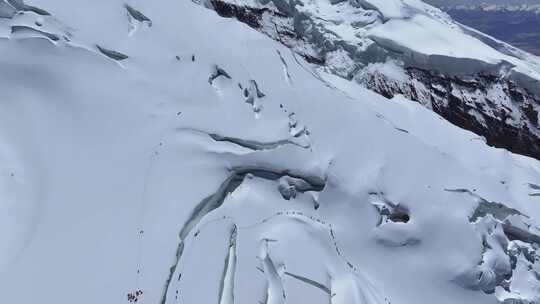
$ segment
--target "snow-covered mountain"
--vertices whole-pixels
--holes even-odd
[[[488,145],[478,135],[462,129],[437,115],[439,98],[429,104],[413,102],[396,89],[409,84],[410,92],[438,90],[458,96],[476,97],[483,110],[465,112],[479,120],[507,107],[510,114],[495,125],[505,130],[515,128],[522,139],[537,134],[532,120],[515,99],[507,100],[503,94],[522,95],[532,114],[538,106],[533,98],[538,69],[537,58],[453,23],[445,14],[419,1],[267,2],[114,1],[8,0],[0,2],[0,69],[0,199],[0,292],[2,303],[30,304],[35,303],[266,303],[399,304],[422,303],[540,303],[540,161]],[[368,89],[369,78],[387,87],[388,99]],[[422,82],[436,79],[448,82],[444,88]],[[459,116],[459,107],[449,102],[446,110]]]
[[[485,137],[489,144],[540,159],[538,108],[540,91],[540,60],[536,57],[455,22],[440,10],[418,1],[321,1],[305,0],[289,2],[283,1],[233,0],[207,0],[204,5],[215,10],[222,16],[236,18],[290,47],[308,61],[328,72],[354,81],[389,98],[401,94],[426,106],[453,123]]]

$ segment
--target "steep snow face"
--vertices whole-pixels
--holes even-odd
[[[0,101],[0,202],[2,233],[0,264],[0,292],[5,303],[273,303],[480,303],[538,303],[540,162],[487,146],[477,135],[455,127],[418,104],[397,96],[391,101],[333,74],[313,71],[308,63],[283,45],[235,21],[217,17],[213,12],[187,1],[93,1],[35,0],[27,4],[2,20]],[[407,79],[404,74],[389,68],[393,80]]]
[[[454,124],[472,131],[486,138],[489,144],[540,159],[538,112],[540,96],[540,61],[536,57],[455,22],[443,12],[420,1],[375,1],[371,0],[325,1],[302,0],[294,1],[263,1],[195,0],[222,16],[236,18],[286,45],[321,70],[352,80],[389,98],[401,94],[432,109]],[[384,73],[398,66],[401,74],[407,74],[406,81],[397,81]],[[505,106],[494,100],[494,91],[497,99],[506,100]],[[372,74],[375,66],[382,69]]]
[[[354,53],[365,51],[366,46],[376,42],[395,52],[412,52],[423,58],[401,58],[417,64],[426,63],[420,61],[431,60],[436,64],[438,56],[445,57],[471,59],[490,64],[508,63],[516,70],[538,79],[540,74],[540,62],[534,57],[515,50],[506,50],[502,52],[485,41],[461,26],[440,10],[418,0],[396,1],[362,0],[328,1],[299,0],[295,1],[253,0],[232,1],[226,0],[207,0],[202,2],[205,6],[212,7],[221,14],[233,16],[252,14],[251,24],[259,26],[274,38],[290,39],[290,34],[286,33],[284,38],[281,29],[298,35],[297,40],[307,40],[319,60],[324,61],[329,53],[338,49],[345,49],[353,59],[357,59]],[[445,67],[443,60],[437,68],[444,72],[449,69],[458,74],[470,71],[473,67],[469,66]],[[476,69],[482,69],[481,64],[477,63]],[[304,50],[308,56],[310,50]]]

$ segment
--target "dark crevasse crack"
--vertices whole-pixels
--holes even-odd
[[[307,284],[317,288],[321,290],[329,295],[331,295],[331,289],[326,286],[325,285],[318,282],[302,276],[288,272],[284,272],[284,274],[300,281]]]
[[[315,175],[306,174],[302,172],[294,170],[286,169],[282,170],[278,169],[274,169],[262,166],[240,166],[234,167],[230,170],[236,174],[244,176],[248,174],[264,179],[276,181],[283,177],[289,177],[304,181],[305,183],[305,187],[303,192],[310,191],[314,191],[318,192],[323,191],[326,185],[326,181],[325,178]]]
[[[288,65],[284,58],[279,50],[276,50],[277,53],[281,61],[283,66],[283,70],[288,84],[291,85],[292,83],[292,79],[290,74],[289,71]]]
[[[324,190],[326,183],[324,179],[314,175],[307,175],[289,170],[285,170],[281,171],[277,170],[273,170],[261,167],[253,167],[250,166],[246,167],[239,167],[233,168],[233,171],[244,176],[248,175],[278,182],[278,190],[285,200],[289,200],[296,197],[297,193],[303,193],[312,191],[316,192],[320,192]],[[314,209],[318,209],[319,205],[318,201],[313,199]]]
[[[261,246],[262,246],[261,250],[262,256],[260,255],[263,272],[267,280],[266,303],[269,304],[282,304],[286,303],[286,296],[283,281],[281,277],[275,264],[271,258],[268,252],[268,240],[262,240]]]
[[[258,83],[254,80],[250,80],[249,82],[249,86],[248,87],[244,89],[244,97],[246,98],[246,102],[253,105],[256,98],[262,98],[266,96],[259,88],[259,87]]]
[[[411,133],[409,131],[398,127],[393,128],[396,129],[398,131],[405,133]]]
[[[169,269],[169,275],[165,283],[165,287],[162,294],[160,304],[166,304],[167,300],[167,295],[169,288],[170,283],[174,274],[176,270],[177,264],[173,264]],[[184,249],[184,243],[185,242],[181,241],[178,246],[176,252],[176,260],[179,261],[183,253]],[[181,276],[181,273],[178,278],[179,280]]]
[[[193,229],[202,219],[205,215],[218,208],[222,205],[227,195],[235,190],[242,182],[244,177],[233,173],[223,182],[215,193],[202,200],[194,209],[179,233],[179,239],[180,241],[177,248],[175,260],[170,269],[170,272],[165,284],[164,290],[162,296],[161,304],[165,304],[167,300],[167,295],[172,278],[181,259],[184,249],[184,242],[186,238]]]
[[[188,219],[179,232],[179,242],[176,253],[175,259],[170,269],[169,275],[165,283],[165,284],[160,303],[165,304],[167,300],[167,295],[172,278],[181,259],[184,249],[184,242],[186,238],[192,230],[202,219],[205,215],[220,207],[228,194],[232,192],[242,183],[243,177],[237,176],[236,174],[232,174],[223,182],[215,193],[202,200],[194,209]]]
[[[252,106],[254,112],[256,116],[257,117],[262,110],[263,108],[262,100],[260,100],[266,96],[259,88],[259,84],[253,79],[249,81],[249,85],[247,87],[243,88],[243,93],[244,101]]]
[[[152,22],[151,19],[146,16],[141,12],[140,11],[135,9],[129,5],[125,3],[125,7],[127,12],[130,17],[142,23],[147,22],[149,26],[152,26]]]
[[[217,134],[212,133],[208,135],[214,140],[220,142],[228,142],[252,150],[260,151],[263,150],[270,150],[278,148],[285,145],[294,145],[303,148],[308,148],[290,140],[281,140],[270,142],[264,142],[256,141],[224,136]]]
[[[208,132],[190,128],[179,129],[208,136],[213,140],[217,142],[227,142],[248,149],[255,151],[263,151],[276,149],[287,145],[291,145],[305,149],[309,149],[311,145],[307,144],[302,144],[297,142],[290,139],[281,139],[279,140],[266,142],[254,140],[228,136],[216,133],[208,133]]]
[[[372,200],[372,204],[377,210],[379,214],[379,219],[377,225],[378,226],[388,222],[403,223],[408,223],[410,220],[410,213],[407,207],[403,206],[404,205],[394,203],[387,199],[382,193],[375,192],[370,194]]]
[[[210,76],[208,80],[208,82],[212,85],[214,81],[215,80],[220,77],[224,77],[228,79],[232,79],[230,75],[222,68],[216,65],[215,67],[214,65],[214,71]]]
[[[471,222],[475,222],[478,218],[486,216],[488,214],[490,214],[498,220],[502,221],[511,215],[523,215],[522,213],[515,209],[508,207],[501,203],[494,202],[490,202],[483,199],[481,199],[477,207],[472,214],[469,219]]]
[[[466,194],[478,200],[478,204],[474,211],[469,218],[469,222],[475,222],[479,218],[486,216],[487,214],[491,214],[495,218],[502,221],[511,215],[523,215],[522,213],[515,209],[508,207],[501,203],[493,202],[488,201],[472,191],[468,189],[461,188],[457,188],[453,189],[445,188],[444,191],[449,192]]]
[[[97,49],[104,55],[114,60],[119,61],[127,59],[129,56],[124,54],[117,51],[112,50],[99,46],[101,45],[96,45]]]
[[[483,198],[467,189],[445,189],[445,191],[451,192],[468,194],[478,200],[478,204],[477,206],[469,218],[469,222],[473,223],[486,216],[490,215],[497,220],[500,221],[504,232],[506,236],[509,240],[519,240],[526,243],[537,243],[540,247],[540,236],[539,236],[514,225],[506,219],[513,215],[522,217],[523,218],[530,218],[518,210],[509,207],[501,203],[495,202],[491,202]]]
[[[396,247],[415,246],[420,244],[423,241],[413,233],[411,233],[411,227],[409,223],[411,219],[411,213],[408,207],[401,203],[397,203],[393,202],[385,196],[384,192],[370,192],[370,202],[374,207],[378,213],[378,220],[376,224],[376,228],[373,231],[376,242],[381,245],[388,247]],[[396,231],[402,231],[399,233]]]
[[[476,195],[469,190],[464,188],[446,188],[443,190],[447,192],[460,193],[467,193],[472,195]]]
[[[12,26],[11,28],[11,32],[12,34],[23,33],[31,33],[38,34],[47,38],[55,42],[60,40],[59,36],[58,36],[54,34],[38,30],[31,27],[25,26]]]
[[[540,189],[540,185],[539,185],[532,183],[528,183],[529,188],[533,190],[539,191]],[[534,193],[530,193],[529,196],[534,196],[532,197],[540,196],[540,192],[536,192]]]
[[[23,11],[30,11],[35,13],[39,15],[46,16],[52,15],[49,12],[43,9],[33,6],[25,5],[23,9]]]
[[[184,242],[189,234],[201,221],[206,215],[222,206],[227,196],[239,187],[248,175],[268,180],[276,181],[283,177],[287,176],[294,178],[303,180],[309,191],[321,191],[325,188],[326,182],[323,178],[316,176],[305,174],[291,170],[279,170],[268,168],[253,166],[247,166],[243,167],[236,167],[231,169],[229,177],[220,185],[216,192],[201,201],[194,209],[186,222],[181,229],[178,236],[179,242],[176,252],[175,259],[170,269],[169,275],[166,280],[161,299],[161,304],[165,304],[167,300],[167,296],[172,278],[181,259],[184,249]]]
[[[531,189],[536,190],[540,190],[540,185],[539,185],[532,183],[528,183],[528,185]]]
[[[250,83],[250,87],[252,87],[256,94],[257,98],[262,98],[266,96],[259,88],[259,86],[255,80],[252,80],[248,83]]]
[[[329,295],[331,295],[331,291],[330,288],[325,285],[314,280],[310,279],[306,277],[291,273],[292,272],[285,271],[283,274],[300,281],[306,284],[314,287],[320,290]],[[257,267],[257,268],[260,272],[264,274],[264,269]]]
[[[524,243],[535,244],[536,246],[540,246],[540,236],[537,235],[525,230],[512,225],[512,224],[508,223],[504,222],[506,223],[503,223],[503,230],[505,234],[510,241],[518,240],[524,242]]]
[[[220,284],[219,300],[219,304],[234,304],[234,286],[236,267],[237,256],[236,251],[236,246],[238,230],[237,226],[233,225],[230,235],[229,242],[229,246],[228,253],[225,260],[223,273],[222,278]]]
[[[45,16],[49,16],[51,14],[50,13],[43,9],[25,4],[23,0],[7,0],[7,4],[8,2],[15,10],[24,12],[28,11],[33,12],[39,15]]]

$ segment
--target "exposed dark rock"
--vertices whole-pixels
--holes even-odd
[[[251,27],[255,28],[259,28],[263,25],[261,21],[264,13],[267,12],[274,14],[279,14],[278,12],[270,10],[266,8],[254,8],[243,6],[236,5],[222,1],[218,0],[211,0],[210,2],[214,9],[221,17],[230,18],[235,18]]]
[[[376,37],[371,37],[374,43],[364,51],[359,51],[357,47],[336,36],[325,28],[314,23],[313,16],[309,16],[294,8],[294,2],[271,9],[267,7],[258,8],[235,4],[225,0],[211,0],[212,7],[221,17],[234,18],[264,33],[291,48],[308,62],[328,69],[337,75],[352,80],[361,69],[371,63],[384,62],[390,58],[404,62],[409,81],[398,84],[380,75],[370,74],[360,81],[362,85],[388,98],[401,94],[428,107],[453,124],[484,137],[489,145],[506,149],[512,152],[540,159],[540,130],[539,126],[540,90],[535,89],[534,81],[514,72],[502,77],[502,71],[512,67],[508,62],[492,65],[475,60],[437,56],[429,56],[417,53]],[[346,67],[334,66],[328,59],[328,54],[341,50],[352,60]],[[384,23],[386,19],[376,8],[364,1],[354,1],[352,6],[361,7],[374,16],[373,19]],[[491,96],[490,91],[495,87],[501,87],[503,96]],[[507,104],[502,103],[503,98]]]
[[[453,124],[473,132],[484,137],[489,145],[507,149],[512,152],[540,159],[540,133],[538,127],[538,110],[532,105],[540,105],[540,99],[526,89],[519,87],[511,80],[486,74],[479,74],[468,77],[450,76],[417,68],[407,68],[406,72],[413,82],[417,81],[424,86],[420,87],[411,84],[401,85],[396,85],[387,79],[375,74],[364,80],[365,86],[388,98],[401,94],[410,99],[430,106],[434,111]],[[504,96],[495,96],[493,98],[508,99],[511,104],[516,106],[512,110],[491,99],[487,92],[495,86],[502,86]],[[521,117],[519,121],[512,123],[514,115]]]

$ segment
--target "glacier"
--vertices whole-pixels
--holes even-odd
[[[234,18],[262,32],[292,49],[312,64],[313,68],[348,79],[389,98],[399,95],[403,95],[426,106],[454,124],[485,137],[488,144],[540,159],[540,134],[538,113],[540,78],[540,62],[537,57],[454,21],[445,13],[420,1],[409,0],[405,1],[325,1],[303,0],[299,1],[259,0],[241,1],[219,0],[196,0],[196,2],[216,11],[222,17]],[[397,70],[406,77],[396,81],[392,74],[384,74],[390,70]]]
[[[2,302],[22,304],[39,303],[265,303],[400,304],[417,303],[540,303],[540,164],[537,159],[488,145],[484,137],[454,125],[425,106],[400,94],[384,97],[329,68],[322,67],[291,45],[264,35],[242,22],[218,16],[209,4],[186,1],[125,1],[4,0],[0,7],[0,67],[0,157],[0,291]],[[383,11],[388,20],[399,20],[403,10],[400,3],[408,3],[414,8],[436,10],[419,1],[365,1],[358,1],[363,7]],[[382,70],[396,81],[409,79],[394,57],[386,63],[372,62],[370,75]],[[508,56],[477,40],[481,48],[472,60],[490,61],[491,55]],[[532,68],[521,58],[514,69]],[[255,8],[266,12],[270,2]],[[316,1],[328,8],[336,3]],[[380,35],[395,33],[382,27]],[[535,78],[534,72],[519,71]]]

